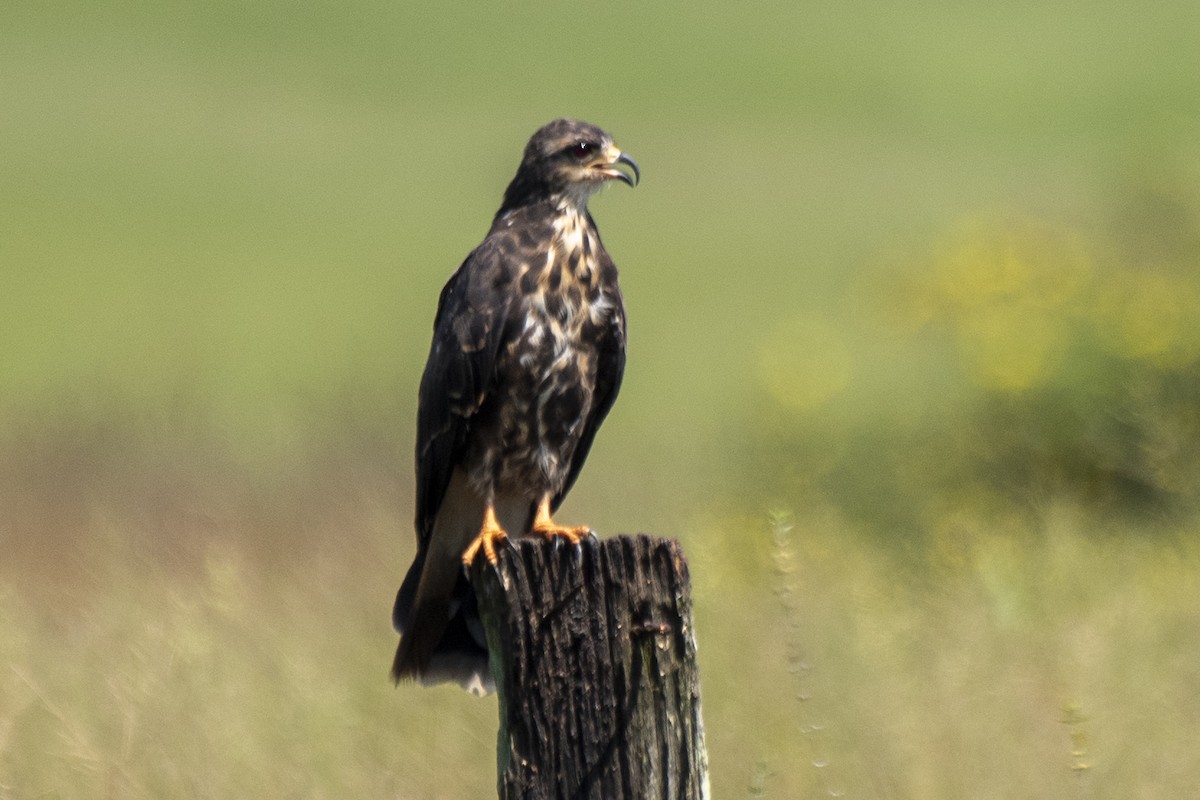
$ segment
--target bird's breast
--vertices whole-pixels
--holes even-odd
[[[514,285],[520,297],[515,298],[513,332],[499,353],[488,411],[479,422],[491,431],[485,438],[495,443],[481,465],[497,484],[556,491],[561,487],[593,404],[601,342],[620,305],[614,269],[604,270],[598,237],[582,219],[556,223],[549,245],[533,263],[523,263]]]

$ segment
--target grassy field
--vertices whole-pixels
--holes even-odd
[[[608,534],[644,530],[682,539],[692,565],[714,797],[1185,798],[1200,789],[1192,732],[1200,725],[1200,466],[1200,97],[1195,90],[1200,13],[1189,1],[1140,8],[1108,1],[996,8],[886,3],[579,7],[537,2],[516,8],[385,4],[19,5],[0,24],[0,760],[0,797],[489,797],[494,791],[495,701],[389,684],[390,600],[411,555],[411,455],[416,390],[439,286],[484,232],[529,132],[556,115],[601,123],[643,166],[643,184],[601,195],[592,208],[621,272],[630,320],[630,360],[622,395],[563,514]]]

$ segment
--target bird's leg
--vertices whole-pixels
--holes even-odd
[[[493,503],[489,501],[486,505],[482,525],[478,534],[463,552],[462,561],[465,567],[470,568],[481,549],[490,564],[495,565],[497,561],[496,544],[507,540],[507,534],[497,520]]]
[[[564,538],[574,545],[578,545],[581,540],[593,534],[589,526],[582,526],[568,527],[557,524],[551,519],[550,505],[551,497],[547,495],[539,502],[531,533],[543,535],[547,538],[560,537]]]

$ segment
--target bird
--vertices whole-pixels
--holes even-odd
[[[419,385],[417,419],[415,520],[417,550],[396,597],[391,620],[400,637],[391,672],[393,682],[456,683],[477,696],[495,691],[487,666],[487,648],[467,570],[480,556],[494,565],[508,538],[538,536],[577,544],[592,531],[586,526],[563,526],[552,518],[579,475],[598,430],[617,397],[626,364],[626,316],[616,268],[603,245],[587,202],[601,187],[614,180],[635,187],[642,176],[635,160],[616,146],[607,131],[578,119],[555,119],[534,132],[485,237],[454,272],[440,293],[429,356]]]

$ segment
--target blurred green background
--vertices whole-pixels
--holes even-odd
[[[1200,6],[1194,3],[786,3],[409,5],[366,1],[346,3],[16,3],[0,15],[0,797],[488,797],[495,791],[495,701],[388,683],[390,600],[412,554],[411,459],[416,389],[439,287],[484,233],[529,133],[550,118],[575,115],[606,127],[643,167],[644,184],[605,192],[591,207],[621,272],[631,324],[625,389],[562,516],[610,534],[642,530],[682,539],[692,567],[714,797],[1183,797],[1200,785],[1193,738],[1200,719],[1200,465]]]

